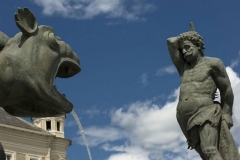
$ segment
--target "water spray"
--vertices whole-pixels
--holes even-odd
[[[77,115],[75,111],[73,109],[71,113],[77,123],[79,127],[80,133],[82,136],[87,150],[88,154],[90,160],[92,160],[92,158],[90,150],[85,136],[82,126],[80,122],[80,120]]]

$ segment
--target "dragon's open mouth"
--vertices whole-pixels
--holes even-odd
[[[60,63],[58,68],[56,72],[56,76],[54,77],[64,78],[68,78],[72,77],[81,71],[81,69],[79,65],[79,61],[73,60],[75,59],[63,58]],[[67,100],[67,99],[65,94],[59,92],[56,87],[53,88],[55,93],[57,92],[58,95],[62,95],[60,96],[66,101],[70,103],[72,103]],[[67,105],[63,108],[63,112],[65,112],[69,113],[70,112],[68,111],[73,109],[71,108],[66,107],[69,105]]]
[[[59,66],[56,74],[56,77],[63,78],[69,78],[73,76],[81,71],[79,64],[78,64],[74,61],[70,59],[65,59],[64,61],[63,59]]]
[[[49,86],[44,86],[46,85],[41,86],[42,90],[40,94],[37,94],[31,91],[32,95],[33,96],[25,96],[24,100],[19,103],[14,104],[6,106],[4,106],[4,109],[10,114],[15,116],[28,117],[49,117],[62,115],[71,112],[73,107],[70,101],[67,100],[66,96],[58,91],[54,84],[49,84]],[[63,58],[63,59],[60,63],[56,72],[56,77],[63,78],[69,78],[73,76],[81,71],[78,58],[77,59]],[[41,95],[37,98],[36,95]]]
[[[68,78],[72,77],[81,71],[81,69],[79,65],[79,60],[77,56],[73,56],[77,58],[72,59],[68,58],[62,58],[61,62],[59,64],[58,68],[56,72],[56,75],[54,79],[54,81],[56,77],[63,78]],[[57,89],[58,88],[54,87],[54,92],[58,92],[62,97],[63,98],[67,101],[68,101],[65,95],[65,94],[60,93]],[[72,107],[71,109],[67,107],[65,112],[70,112],[68,111],[66,110],[72,110]],[[73,51],[73,55],[77,55],[74,53]]]
[[[64,78],[68,78],[72,77],[81,71],[81,69],[79,63],[80,63],[76,53],[73,52],[73,55],[75,55],[71,58],[62,58],[61,62],[59,64],[58,68],[56,72],[56,76],[54,77]],[[57,89],[53,83],[53,85],[52,92],[57,96],[59,96],[60,102],[63,105],[57,106],[57,108],[49,106],[50,107],[43,108],[44,112],[45,112],[44,114],[46,115],[46,111],[50,111],[48,112],[52,115],[50,116],[57,115],[62,115],[71,112],[73,107],[70,101],[66,98],[65,94],[60,93]]]

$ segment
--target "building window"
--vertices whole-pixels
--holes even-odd
[[[6,160],[14,160],[14,153],[9,152],[11,153],[7,152],[5,153],[6,157]]]
[[[51,130],[51,121],[46,121],[46,130]]]
[[[40,160],[42,158],[37,157],[29,156],[29,159],[27,160]]]
[[[6,160],[13,160],[13,156],[10,154],[6,154]]]
[[[57,131],[60,131],[60,123],[61,122],[57,121]]]

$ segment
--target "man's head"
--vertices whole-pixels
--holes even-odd
[[[193,31],[189,31],[179,35],[179,41],[182,49],[183,42],[185,41],[189,41],[193,43],[191,44],[193,44],[199,48],[199,51],[203,57],[204,55],[204,51],[205,47],[204,44],[203,39],[197,32]]]
[[[183,56],[183,57],[187,62],[191,63],[195,62],[199,60],[199,57],[202,57],[202,55],[200,51],[199,50],[200,48],[195,45],[190,41],[188,40],[184,40],[181,44],[180,48],[181,48]]]

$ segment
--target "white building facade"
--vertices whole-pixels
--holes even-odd
[[[7,113],[2,109],[0,109],[0,142],[1,142],[6,154],[6,160],[67,160],[67,155],[66,150],[71,144],[71,140],[64,138],[64,126],[65,116],[56,117],[38,118],[32,118],[33,124],[26,121],[21,118],[12,116]]]

